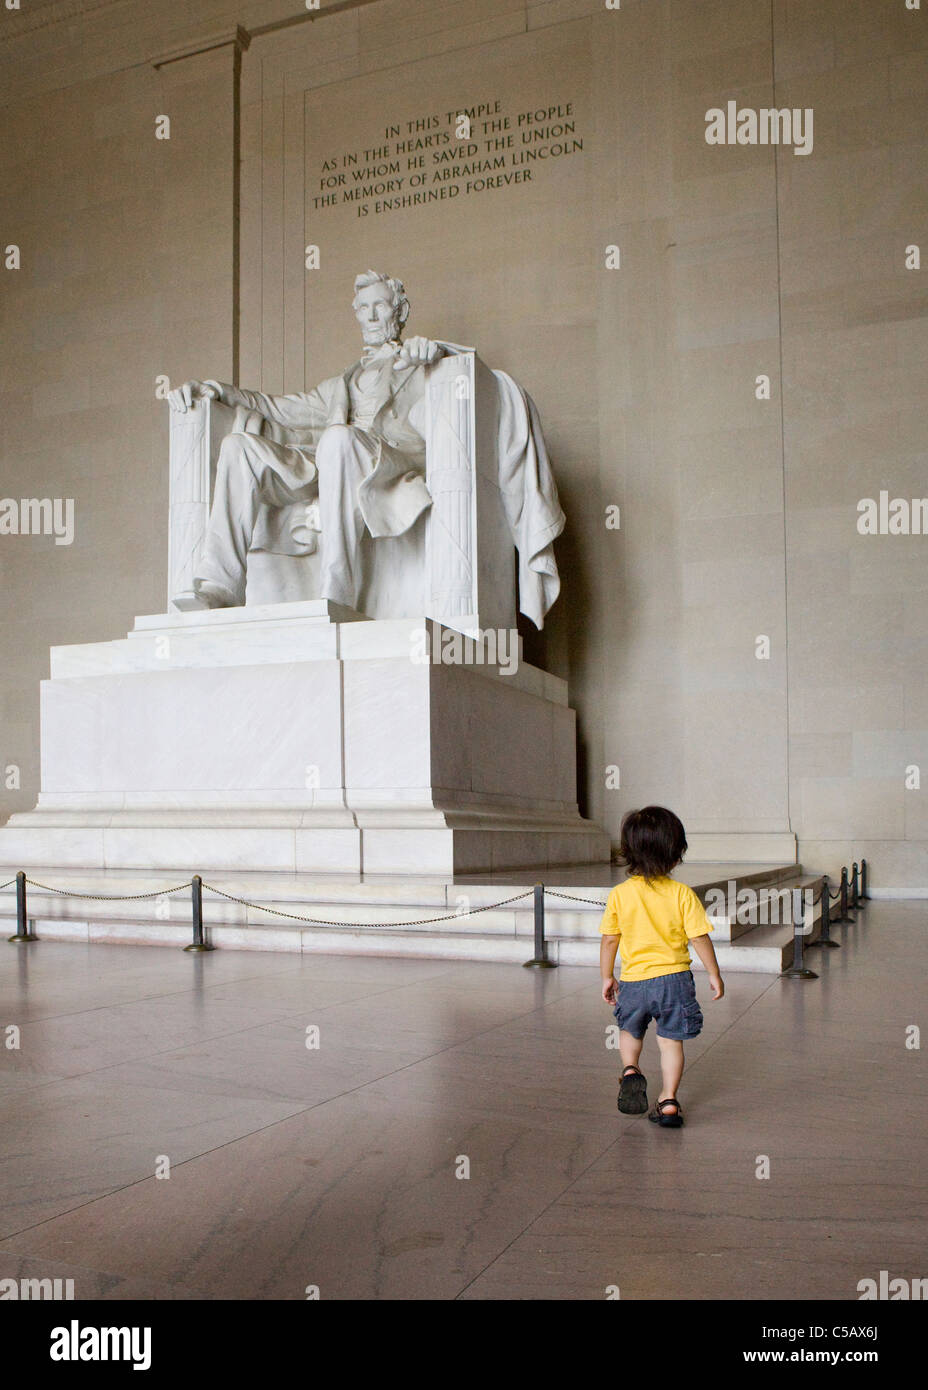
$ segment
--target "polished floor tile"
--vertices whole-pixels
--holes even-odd
[[[3,1246],[161,1284],[179,1282],[210,1298],[304,1298],[307,1284],[317,1284],[324,1298],[452,1297],[513,1239],[603,1148],[599,1140],[567,1133],[543,1135],[519,1124],[462,1117],[457,1107],[405,1109],[364,1092],[338,1099],[176,1168],[169,1181],[151,1180],[32,1230],[26,1239]],[[465,1158],[468,1176],[458,1176]]]
[[[541,974],[499,964],[226,952],[195,959],[166,949],[48,944],[0,951],[0,1025],[19,1027],[18,1047],[0,1047],[0,1277],[74,1277],[77,1297],[111,1299],[303,1299],[310,1284],[331,1299],[602,1299],[617,1284],[623,1298],[853,1299],[858,1281],[884,1270],[919,1278],[928,1236],[928,1203],[921,1159],[928,1133],[923,1050],[912,1045],[911,1025],[921,1023],[928,952],[928,916],[920,904],[873,902],[853,927],[835,929],[842,950],[810,953],[815,982],[730,974],[724,1000],[712,1003],[704,976],[696,975],[706,1029],[687,1050],[684,1130],[666,1131],[614,1108],[620,1058],[608,1045],[612,1013],[599,997],[597,971],[566,967]],[[641,1057],[653,1097],[661,1083],[657,1043],[649,1036]],[[170,1178],[155,1177],[158,1155],[170,1158]]]
[[[0,1099],[0,1230],[5,1236],[84,1205],[106,1193],[143,1181],[155,1172],[158,1156],[166,1156],[173,1166],[288,1116],[299,1108],[299,1103],[269,1098],[261,1100],[205,1096],[198,1092],[114,1085],[104,1076],[69,1078]]]

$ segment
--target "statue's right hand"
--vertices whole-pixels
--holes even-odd
[[[215,383],[194,380],[186,383],[181,387],[169,392],[168,399],[171,409],[180,413],[186,413],[196,399],[218,399],[220,394]]]

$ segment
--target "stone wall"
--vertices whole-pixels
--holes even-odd
[[[3,812],[30,807],[38,786],[38,691],[50,644],[121,636],[136,613],[163,610],[166,550],[166,407],[155,395],[157,377],[214,376],[273,391],[301,389],[341,368],[357,350],[349,303],[354,271],[371,265],[405,277],[414,303],[410,330],[469,344],[526,385],[540,408],[570,524],[558,547],[565,587],[543,635],[526,634],[526,656],[568,679],[580,720],[582,805],[615,835],[624,809],[651,800],[673,805],[693,836],[749,857],[764,837],[794,830],[804,862],[827,871],[866,854],[876,891],[928,892],[928,844],[921,792],[906,789],[906,769],[928,757],[926,536],[860,536],[858,499],[926,493],[922,388],[926,354],[924,271],[906,270],[906,246],[928,244],[925,107],[928,90],[928,14],[890,0],[625,0],[614,10],[597,0],[349,0],[309,13],[291,0],[207,4],[26,2],[0,18],[2,244],[21,245],[22,270],[2,272],[2,495],[75,497],[74,545],[26,536],[0,537],[4,671],[0,764],[22,767],[22,787],[2,790]],[[338,162],[424,117],[497,101],[509,116],[569,104],[581,148],[529,163],[532,178],[469,192],[421,206],[360,213],[356,200],[320,206],[323,176],[365,168]],[[732,100],[741,108],[813,108],[814,150],[705,143],[706,111]],[[154,138],[160,114],[171,115],[171,140]],[[319,246],[319,269],[306,269],[306,246]],[[620,507],[620,529],[606,527],[607,507]]]

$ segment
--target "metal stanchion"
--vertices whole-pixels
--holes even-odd
[[[803,959],[804,913],[803,890],[798,888],[793,890],[792,897],[794,930],[793,943],[794,952],[792,966],[781,973],[781,978],[818,979],[818,975],[804,966]]]
[[[31,928],[35,925],[27,918],[26,879],[24,871],[18,871],[16,876],[17,926],[16,934],[8,938],[9,942],[16,944],[23,944],[39,940],[37,936]]]
[[[870,896],[868,890],[868,866],[867,861],[864,857],[860,862],[860,900],[865,902],[870,900]]]
[[[544,896],[544,885],[539,883],[534,886],[534,959],[523,963],[525,968],[547,969],[556,968],[556,963],[547,958],[545,937]]]
[[[185,952],[202,953],[211,951],[216,948],[205,941],[203,929],[202,902],[202,877],[194,874],[191,883],[193,929],[193,942],[184,948]]]
[[[809,943],[809,948],[820,947],[839,948],[841,944],[830,937],[830,894],[828,878],[826,874],[822,879],[821,898],[822,910],[820,936],[818,940]]]
[[[852,866],[851,891],[851,898],[850,907],[852,911],[858,911],[860,906],[859,887],[859,864],[855,861]]]
[[[831,920],[837,923],[843,923],[852,921],[848,911],[848,876],[846,867],[842,867],[839,888],[840,893],[839,904],[839,915]]]

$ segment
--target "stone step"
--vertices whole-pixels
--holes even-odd
[[[214,925],[208,929],[208,940],[219,949],[259,950],[343,955],[356,954],[524,963],[534,954],[531,932],[505,933],[435,930],[427,932],[372,926],[358,930],[274,924],[270,926]],[[180,949],[191,941],[190,927],[166,922],[138,922],[58,920],[38,920],[35,926],[40,939],[68,940],[101,944],[135,944],[168,946]],[[792,960],[792,931],[783,926],[756,928],[750,942],[718,943],[715,951],[722,971],[779,974]],[[598,938],[574,938],[546,934],[547,957],[560,965],[597,967],[599,958]],[[810,945],[819,938],[817,919],[805,945]],[[703,971],[700,962],[694,958],[693,971]]]
[[[700,893],[714,927],[713,942],[734,942],[761,927],[769,925],[775,926],[792,920],[792,896],[795,890],[818,892],[819,877],[802,874],[801,865],[792,866],[793,872],[761,884],[729,883],[724,889],[725,907],[716,910],[711,892]]]
[[[334,880],[307,882],[276,875],[216,876],[216,887],[252,903],[262,900],[280,911],[332,922],[329,927],[280,917],[213,895],[204,887],[204,920],[211,942],[218,948],[385,955],[521,962],[531,957],[534,925],[530,884],[497,882],[479,883]],[[129,902],[65,896],[29,886],[29,915],[40,938],[118,944],[152,944],[181,947],[192,940],[189,889],[160,899],[144,898]],[[571,881],[579,875],[567,872],[567,881],[546,888],[546,936],[549,958],[561,965],[597,966],[601,907],[611,885],[603,874],[600,888]],[[788,925],[752,926],[716,916],[715,949],[723,970],[778,974],[792,956],[792,928]],[[803,874],[799,865],[756,868],[716,866],[706,875],[703,866],[692,866],[687,874],[702,897],[713,887],[753,885],[758,891],[788,886],[818,890],[819,877]],[[142,893],[155,891],[153,876],[125,871],[99,875],[56,873],[54,887],[66,887],[72,893]],[[527,895],[517,902],[468,917],[455,915],[433,922],[461,906],[484,907],[521,893]],[[16,905],[11,891],[0,896],[0,914],[13,926]],[[817,939],[819,904],[813,914],[815,925],[807,941]]]
[[[599,908],[611,888],[624,877],[622,868],[610,863],[587,866],[505,871],[451,877],[426,874],[408,875],[317,873],[292,874],[282,871],[220,871],[205,875],[205,881],[240,898],[261,901],[388,903],[427,907],[454,906],[457,895],[468,895],[476,905],[484,906],[509,895],[532,892],[535,881],[543,881],[548,894],[584,899]],[[164,888],[189,882],[191,868],[147,869],[26,868],[27,877],[57,892],[108,895],[154,893]],[[740,864],[682,864],[674,876],[690,884],[702,898],[712,888],[724,890],[731,881],[740,887],[781,884],[801,874],[801,866],[795,863],[777,866]],[[0,880],[13,879],[16,867],[0,868]]]
[[[337,925],[392,926],[406,930],[441,928],[443,921],[477,924],[482,932],[531,932],[533,928],[533,884],[513,875],[486,882],[371,878],[363,881],[350,877],[324,879],[268,873],[209,876],[203,883],[203,910],[206,923],[267,925],[274,922],[276,913],[319,918]],[[151,920],[190,921],[189,887],[174,892],[157,892],[183,883],[184,873],[162,875],[135,871],[58,871],[33,880],[33,870],[27,872],[29,916],[49,921],[80,918],[88,914],[101,921],[140,922]],[[546,918],[554,934],[598,937],[603,905],[620,870],[613,869],[611,878],[588,885],[559,880],[545,884]],[[712,888],[730,895],[756,883],[758,893],[796,878],[801,869],[795,865],[776,870],[740,871],[725,879],[689,870],[691,884],[704,901]],[[721,939],[750,929],[721,914],[713,914]],[[0,916],[14,911],[14,894],[10,888],[0,899]]]

